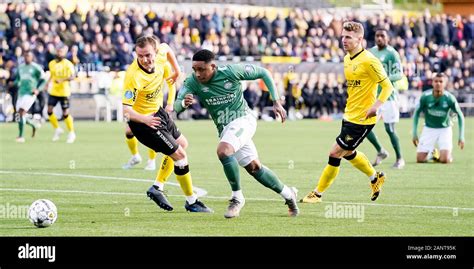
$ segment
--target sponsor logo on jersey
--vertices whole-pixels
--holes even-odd
[[[132,99],[134,95],[132,91],[130,90],[126,90],[124,94],[124,97],[127,99]]]
[[[224,84],[224,88],[227,89],[227,90],[232,88],[232,82],[227,82]]]

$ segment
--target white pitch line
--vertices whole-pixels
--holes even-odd
[[[96,192],[92,191],[70,190],[56,190],[34,189],[28,189],[6,188],[0,188],[0,191],[5,191],[28,192],[39,192],[62,193],[92,194],[109,195],[141,196],[144,194],[136,193],[110,192]],[[337,202],[335,201],[331,202],[327,201],[321,203],[332,204],[341,204],[360,205],[375,206],[398,207],[418,208],[437,209],[441,209],[474,211],[474,208],[449,207],[445,206],[435,206],[413,205],[387,204],[356,203],[350,202]],[[281,201],[281,199],[254,198],[246,198],[246,200],[261,201]],[[210,199],[225,200],[229,199],[228,197],[212,196],[206,196],[206,199]],[[171,196],[181,197],[181,195],[168,195]]]
[[[128,178],[122,177],[100,176],[89,175],[79,174],[67,174],[57,173],[35,172],[12,171],[0,170],[0,174],[16,174],[35,175],[54,176],[61,177],[65,177],[84,178],[98,180],[115,180],[135,182],[144,182],[151,183],[153,180],[145,179]],[[206,190],[195,186],[193,186],[194,191],[195,191],[197,196],[200,197],[204,196],[208,193]],[[180,186],[178,183],[168,182],[165,185]]]

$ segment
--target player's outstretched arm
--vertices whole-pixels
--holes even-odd
[[[413,119],[412,140],[414,145],[417,146],[418,144],[417,128],[419,119],[419,117],[421,110],[421,100],[420,98],[420,103],[416,106]]]
[[[181,74],[181,71],[177,60],[175,55],[173,51],[169,48],[167,54],[167,58],[169,63],[170,63],[173,68],[174,72],[167,78],[167,81],[173,84],[175,83]]]
[[[456,99],[453,96],[453,109],[457,115],[459,131],[458,142],[459,147],[462,149],[464,148],[465,139],[464,136],[464,116]]]

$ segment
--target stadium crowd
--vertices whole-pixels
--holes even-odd
[[[298,56],[304,61],[323,63],[327,62],[340,63],[344,56],[340,36],[343,20],[355,20],[363,23],[365,30],[366,47],[373,46],[376,27],[386,27],[391,37],[391,44],[401,56],[409,90],[425,90],[431,87],[433,72],[444,71],[449,77],[448,88],[462,93],[471,91],[474,87],[474,15],[467,17],[425,13],[418,17],[403,16],[399,21],[383,13],[367,16],[355,11],[309,10],[292,9],[287,16],[278,15],[270,20],[264,11],[255,16],[248,16],[224,6],[211,12],[198,10],[156,10],[146,6],[137,6],[112,10],[111,6],[93,7],[83,15],[78,8],[69,14],[60,5],[53,11],[45,4],[0,4],[0,77],[7,88],[16,66],[24,61],[23,51],[33,50],[37,62],[47,70],[49,61],[54,59],[56,46],[63,43],[70,47],[67,58],[73,62],[78,70],[97,71],[108,69],[116,71],[124,70],[133,60],[133,43],[138,36],[145,33],[157,35],[161,41],[169,44],[177,55],[189,59],[196,50],[202,48],[210,49],[218,55],[227,57],[240,56],[251,56],[257,60],[262,56]],[[342,111],[345,103],[344,88],[340,79],[336,74],[316,73],[293,73],[273,74],[287,100],[286,109],[303,105],[309,108],[307,117],[316,117],[321,114],[323,108],[328,113]],[[268,95],[262,94],[262,83],[249,83],[249,91],[246,95],[251,106],[263,108],[268,100]]]

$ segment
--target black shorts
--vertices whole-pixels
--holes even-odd
[[[360,144],[376,124],[370,125],[362,125],[356,124],[343,120],[342,121],[341,131],[339,135],[336,139],[337,144],[344,150],[355,150]]]
[[[68,97],[63,97],[53,96],[49,94],[48,95],[48,106],[56,106],[57,103],[60,102],[61,106],[62,109],[64,110],[69,108],[70,106],[70,102]]]
[[[174,153],[178,148],[178,144],[176,140],[182,135],[172,119],[164,109],[160,107],[160,109],[153,116],[161,118],[161,125],[154,129],[142,123],[135,122],[131,121],[128,122],[130,128],[132,132],[141,143],[149,148],[153,149],[156,152],[160,152],[166,155],[170,155]]]

